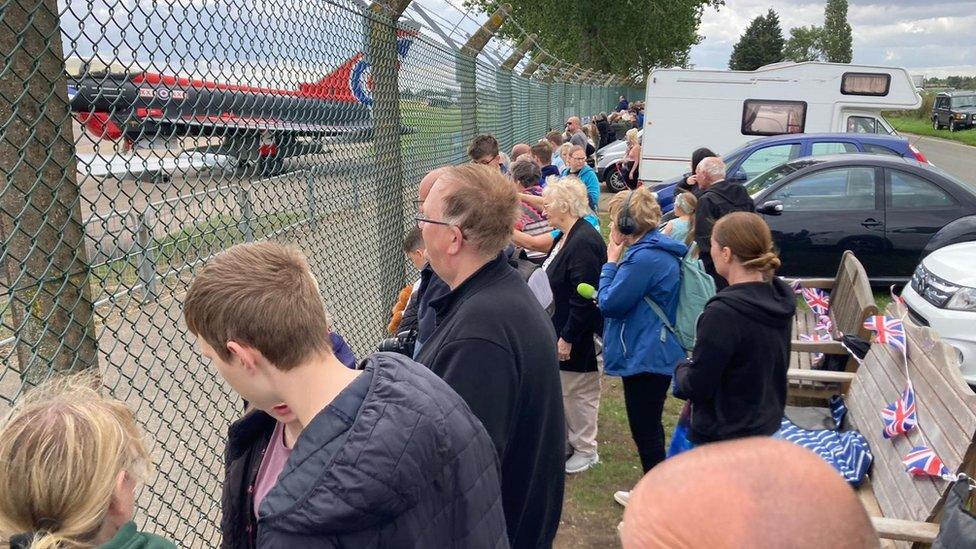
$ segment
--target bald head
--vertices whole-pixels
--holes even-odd
[[[510,158],[517,160],[522,154],[531,154],[531,148],[529,144],[520,143],[513,146]]]
[[[441,175],[443,175],[451,166],[443,166],[434,169],[422,178],[418,190],[418,198],[421,202],[425,200],[433,185]]]
[[[870,548],[880,545],[866,513],[854,492],[837,472],[812,452],[786,441],[758,437],[706,445],[667,460],[647,473],[632,491],[624,516],[621,538],[624,549],[691,548],[788,547],[792,549],[831,547]]]

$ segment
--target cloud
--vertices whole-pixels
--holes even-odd
[[[945,76],[947,71],[957,70],[956,74],[976,75],[976,43],[971,34],[976,27],[976,0],[938,0],[923,3],[916,0],[861,1],[851,0],[848,15],[854,40],[854,62],[861,64],[896,64],[909,69],[912,73],[930,76]],[[824,2],[811,2],[807,0],[734,0],[718,10],[706,10],[699,32],[705,39],[691,50],[691,61],[698,68],[726,68],[732,47],[751,20],[772,8],[778,13],[785,37],[793,26],[822,25]]]

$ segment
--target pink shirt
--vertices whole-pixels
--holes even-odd
[[[278,422],[272,435],[261,462],[255,482],[253,515],[257,518],[260,505],[265,497],[274,486],[292,451],[284,445],[284,423]]]

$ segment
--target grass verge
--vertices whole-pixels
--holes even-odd
[[[976,128],[972,128],[951,132],[947,129],[937,130],[932,127],[931,121],[923,119],[893,116],[889,116],[885,118],[897,131],[949,140],[954,141],[973,146],[976,146]]]

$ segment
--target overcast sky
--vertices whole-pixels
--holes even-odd
[[[906,66],[912,74],[923,74],[927,77],[954,75],[976,75],[976,0],[849,0],[848,19],[854,33],[854,63]],[[732,47],[752,19],[772,8],[779,16],[785,39],[789,37],[789,28],[813,24],[822,25],[825,1],[799,0],[726,0],[726,5],[718,11],[707,9],[698,32],[706,38],[691,50],[691,61],[698,68],[727,68]]]

